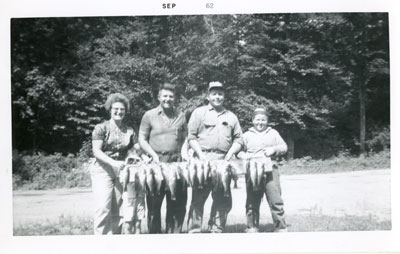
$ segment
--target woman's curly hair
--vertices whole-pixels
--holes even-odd
[[[107,112],[110,112],[112,105],[113,104],[117,102],[123,103],[125,107],[125,109],[127,114],[130,110],[130,103],[128,98],[124,95],[120,93],[114,93],[109,95],[104,105],[105,108]]]

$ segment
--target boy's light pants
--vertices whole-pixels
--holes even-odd
[[[131,183],[128,183],[126,192],[124,192],[122,196],[123,200],[122,208],[123,214],[123,218],[124,222],[133,222],[137,220],[143,220],[145,217],[145,192],[144,188],[138,191],[135,190],[135,183],[133,182],[129,182]]]

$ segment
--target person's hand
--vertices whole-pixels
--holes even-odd
[[[247,160],[248,158],[247,153],[246,153],[242,151],[238,153],[237,156],[239,159],[243,160]]]
[[[225,155],[224,160],[228,161],[232,158],[233,154],[229,152]]]
[[[113,170],[113,172],[115,176],[115,177],[119,177],[119,172],[125,167],[125,163],[122,161],[114,160],[113,164],[111,165]]]
[[[181,152],[181,157],[182,161],[188,161],[189,160],[189,156],[187,152]]]
[[[159,156],[156,154],[152,156],[152,162],[154,163],[158,163],[156,164],[160,163]]]
[[[149,164],[152,159],[148,156],[144,154],[142,154],[141,157],[143,161],[143,162],[147,164],[148,162]]]
[[[204,161],[208,160],[207,159],[205,155],[203,154],[205,153],[200,152],[202,153],[198,154],[198,159]]]
[[[129,179],[128,180],[129,174],[129,169],[126,165],[124,168],[123,166],[119,173],[119,176],[118,177],[120,182],[123,186],[124,191],[126,187],[126,185],[127,183]]]
[[[265,155],[265,156],[269,157],[273,155],[274,155],[275,151],[274,147],[268,147],[263,150]]]

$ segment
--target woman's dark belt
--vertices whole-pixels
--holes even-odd
[[[201,151],[209,153],[215,153],[224,154],[227,152],[217,149],[204,149]]]
[[[159,155],[164,155],[162,156],[168,155],[172,155],[180,153],[177,151],[154,151]]]

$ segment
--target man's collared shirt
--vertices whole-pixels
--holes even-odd
[[[286,153],[287,149],[287,145],[278,132],[270,127],[268,127],[265,131],[259,132],[253,127],[243,134],[244,144],[244,151],[255,155],[255,157],[261,156],[262,157],[264,156],[264,152],[262,150],[268,147],[274,147],[275,151],[275,155],[282,155]]]
[[[229,150],[233,143],[243,144],[242,133],[238,118],[230,111],[225,109],[219,113],[209,104],[198,108],[194,110],[189,121],[188,128],[188,140],[197,140],[199,143],[202,150],[219,150],[226,153]]]
[[[164,152],[172,152],[176,151],[179,152],[186,137],[187,131],[185,116],[184,114],[175,110],[173,118],[170,118],[164,114],[162,107],[159,106],[146,112],[143,116],[140,126],[139,133],[139,137],[143,138],[148,141],[150,145],[154,151],[159,153]]]

